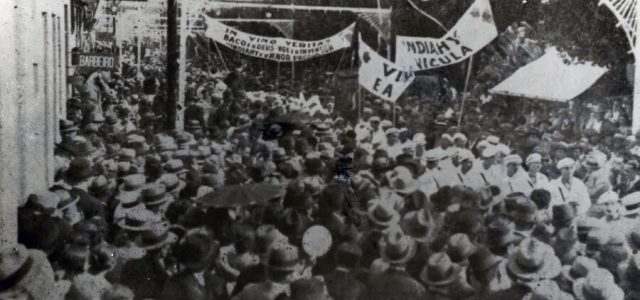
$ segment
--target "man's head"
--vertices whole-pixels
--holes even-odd
[[[561,172],[561,176],[563,180],[569,180],[573,175],[574,168],[575,162],[573,159],[569,158],[565,158],[558,161],[558,162],[556,166],[559,171]]]
[[[507,174],[510,178],[512,176],[518,171],[519,167],[522,163],[522,158],[518,155],[509,155],[505,157],[504,162],[507,168]]]

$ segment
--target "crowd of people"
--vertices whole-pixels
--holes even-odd
[[[323,93],[308,98],[289,87],[275,86],[270,76],[251,76],[241,63],[230,72],[218,72],[206,66],[190,66],[187,81],[184,131],[166,132],[166,99],[163,93],[163,62],[147,60],[142,73],[96,73],[77,88],[79,97],[69,100],[67,119],[60,122],[61,142],[55,147],[56,182],[47,193],[31,195],[22,201],[18,214],[19,244],[0,251],[0,299],[266,299],[405,300],[416,299],[562,299],[595,300],[640,299],[640,224],[636,218],[640,210],[640,140],[612,123],[606,109],[597,106],[578,131],[566,125],[566,111],[526,116],[511,123],[485,110],[460,127],[453,126],[451,114],[440,110],[427,99],[404,98],[396,106],[374,99],[364,101],[358,120],[352,112],[337,111],[335,98]]]

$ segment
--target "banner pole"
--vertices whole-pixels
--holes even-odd
[[[394,102],[392,108],[393,112],[392,110],[392,117],[393,125],[395,128],[396,124],[396,102]]]
[[[473,55],[471,55],[468,62],[468,68],[466,76],[465,83],[462,96],[458,121],[457,123],[458,131],[461,131],[461,128],[460,128],[462,120],[464,109],[464,105],[466,97],[469,82],[472,68],[473,60]]]
[[[276,73],[276,87],[275,85],[276,91],[279,89],[280,71],[280,63],[278,60],[277,64]]]
[[[357,94],[358,96],[358,120],[360,121],[362,117],[362,110],[363,112],[362,103],[362,99],[361,94],[362,96],[361,87],[362,86],[358,86]]]

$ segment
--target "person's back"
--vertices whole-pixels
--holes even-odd
[[[146,256],[140,259],[132,260],[128,261],[123,267],[121,274],[121,282],[129,287],[135,293],[135,299],[155,298],[159,296],[162,291],[164,285],[168,278],[168,276],[162,268],[159,263],[154,260],[153,255],[147,254]]]
[[[335,299],[356,300],[365,288],[364,284],[354,278],[348,269],[337,269],[327,274],[323,275],[324,279],[329,295]]]
[[[407,272],[403,270],[396,270],[392,268],[382,274],[376,275],[372,275],[369,280],[363,293],[361,293],[358,299],[363,300],[403,300],[424,299],[426,292],[425,288],[416,280],[409,276]]]

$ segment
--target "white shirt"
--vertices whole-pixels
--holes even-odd
[[[507,195],[511,193],[517,192],[521,192],[525,194],[525,195],[529,195],[533,189],[533,187],[530,183],[528,174],[519,166],[515,174],[511,177],[507,176],[504,179],[501,186],[500,186],[502,194]]]
[[[543,174],[539,172],[538,172],[534,175],[535,181],[531,178],[530,174],[527,173],[528,181],[528,182],[532,187],[532,189],[543,189],[548,190],[550,189],[549,185],[549,181],[546,175]]]
[[[550,209],[555,205],[571,202],[577,203],[577,213],[580,215],[586,213],[591,206],[591,202],[587,188],[582,181],[575,177],[571,178],[570,190],[562,181],[562,177],[560,177],[551,181],[549,185],[550,186],[551,200],[549,206]]]

